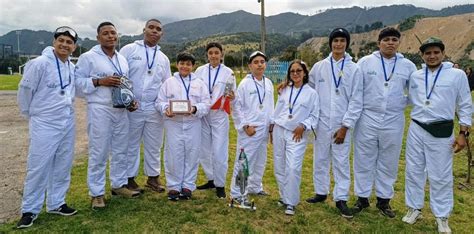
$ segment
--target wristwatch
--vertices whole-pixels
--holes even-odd
[[[459,133],[460,136],[461,134],[465,136],[466,138],[469,137],[469,131],[466,131],[460,130]]]

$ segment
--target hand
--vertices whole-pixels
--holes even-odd
[[[127,110],[130,112],[132,112],[138,109],[139,105],[137,101],[135,100],[133,101],[132,101],[131,105],[127,107]]]
[[[456,138],[452,146],[454,150],[454,153],[458,153],[459,152],[466,147],[467,144],[465,135],[461,134]]]
[[[245,128],[244,126],[244,129],[245,133],[249,136],[253,136],[256,132],[255,127],[253,126],[249,126]]]
[[[293,130],[293,137],[292,139],[296,142],[300,142],[300,141],[302,138],[305,130],[302,124],[301,124]]]
[[[114,75],[112,76],[107,76],[101,79],[99,79],[100,86],[107,86],[111,87],[118,86],[121,84],[121,81],[119,76]]]
[[[333,137],[334,139],[334,143],[336,144],[340,144],[344,143],[344,141],[348,128],[344,126],[343,126],[338,130],[337,130]]]
[[[165,112],[165,115],[170,118],[174,117],[176,115],[171,112],[169,107],[168,107]]]
[[[235,95],[233,91],[231,91],[227,94],[229,95],[224,96],[227,98],[231,101],[233,101],[235,99]]]

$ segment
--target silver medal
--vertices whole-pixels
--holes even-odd
[[[339,89],[336,89],[335,92],[338,96],[340,92]]]
[[[430,101],[428,99],[426,102],[425,100],[425,105],[428,105],[426,106],[430,105]]]
[[[147,73],[149,74],[147,75],[152,75],[152,71],[150,70],[149,69]]]
[[[260,111],[261,110],[263,109],[263,105],[261,103],[259,106]]]
[[[290,119],[294,118],[293,117],[291,113],[288,117]]]
[[[388,82],[385,82],[384,85],[386,87],[388,87]]]
[[[62,97],[65,93],[65,91],[63,90],[62,91],[61,89],[60,94]]]

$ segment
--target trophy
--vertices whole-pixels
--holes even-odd
[[[235,183],[239,188],[241,195],[239,198],[232,198],[229,205],[231,207],[235,207],[245,209],[249,209],[253,211],[257,210],[254,204],[254,201],[249,201],[247,192],[246,191],[248,185],[248,181],[249,173],[247,157],[245,153],[243,148],[242,147],[238,160],[238,172],[235,178]]]
[[[132,81],[127,78],[127,77],[122,75],[119,78],[121,82],[119,86],[115,87],[112,88],[112,97],[113,107],[116,108],[128,108],[133,104],[135,97],[135,96],[132,91],[133,89],[132,85]]]

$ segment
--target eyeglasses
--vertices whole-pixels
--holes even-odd
[[[54,33],[55,37],[60,35],[67,34],[68,34],[75,39],[76,42],[78,38],[77,32],[73,29],[67,26],[62,26],[58,28],[57,28]]]
[[[289,73],[292,74],[299,74],[303,72],[303,69],[297,69],[295,70],[290,70]]]

